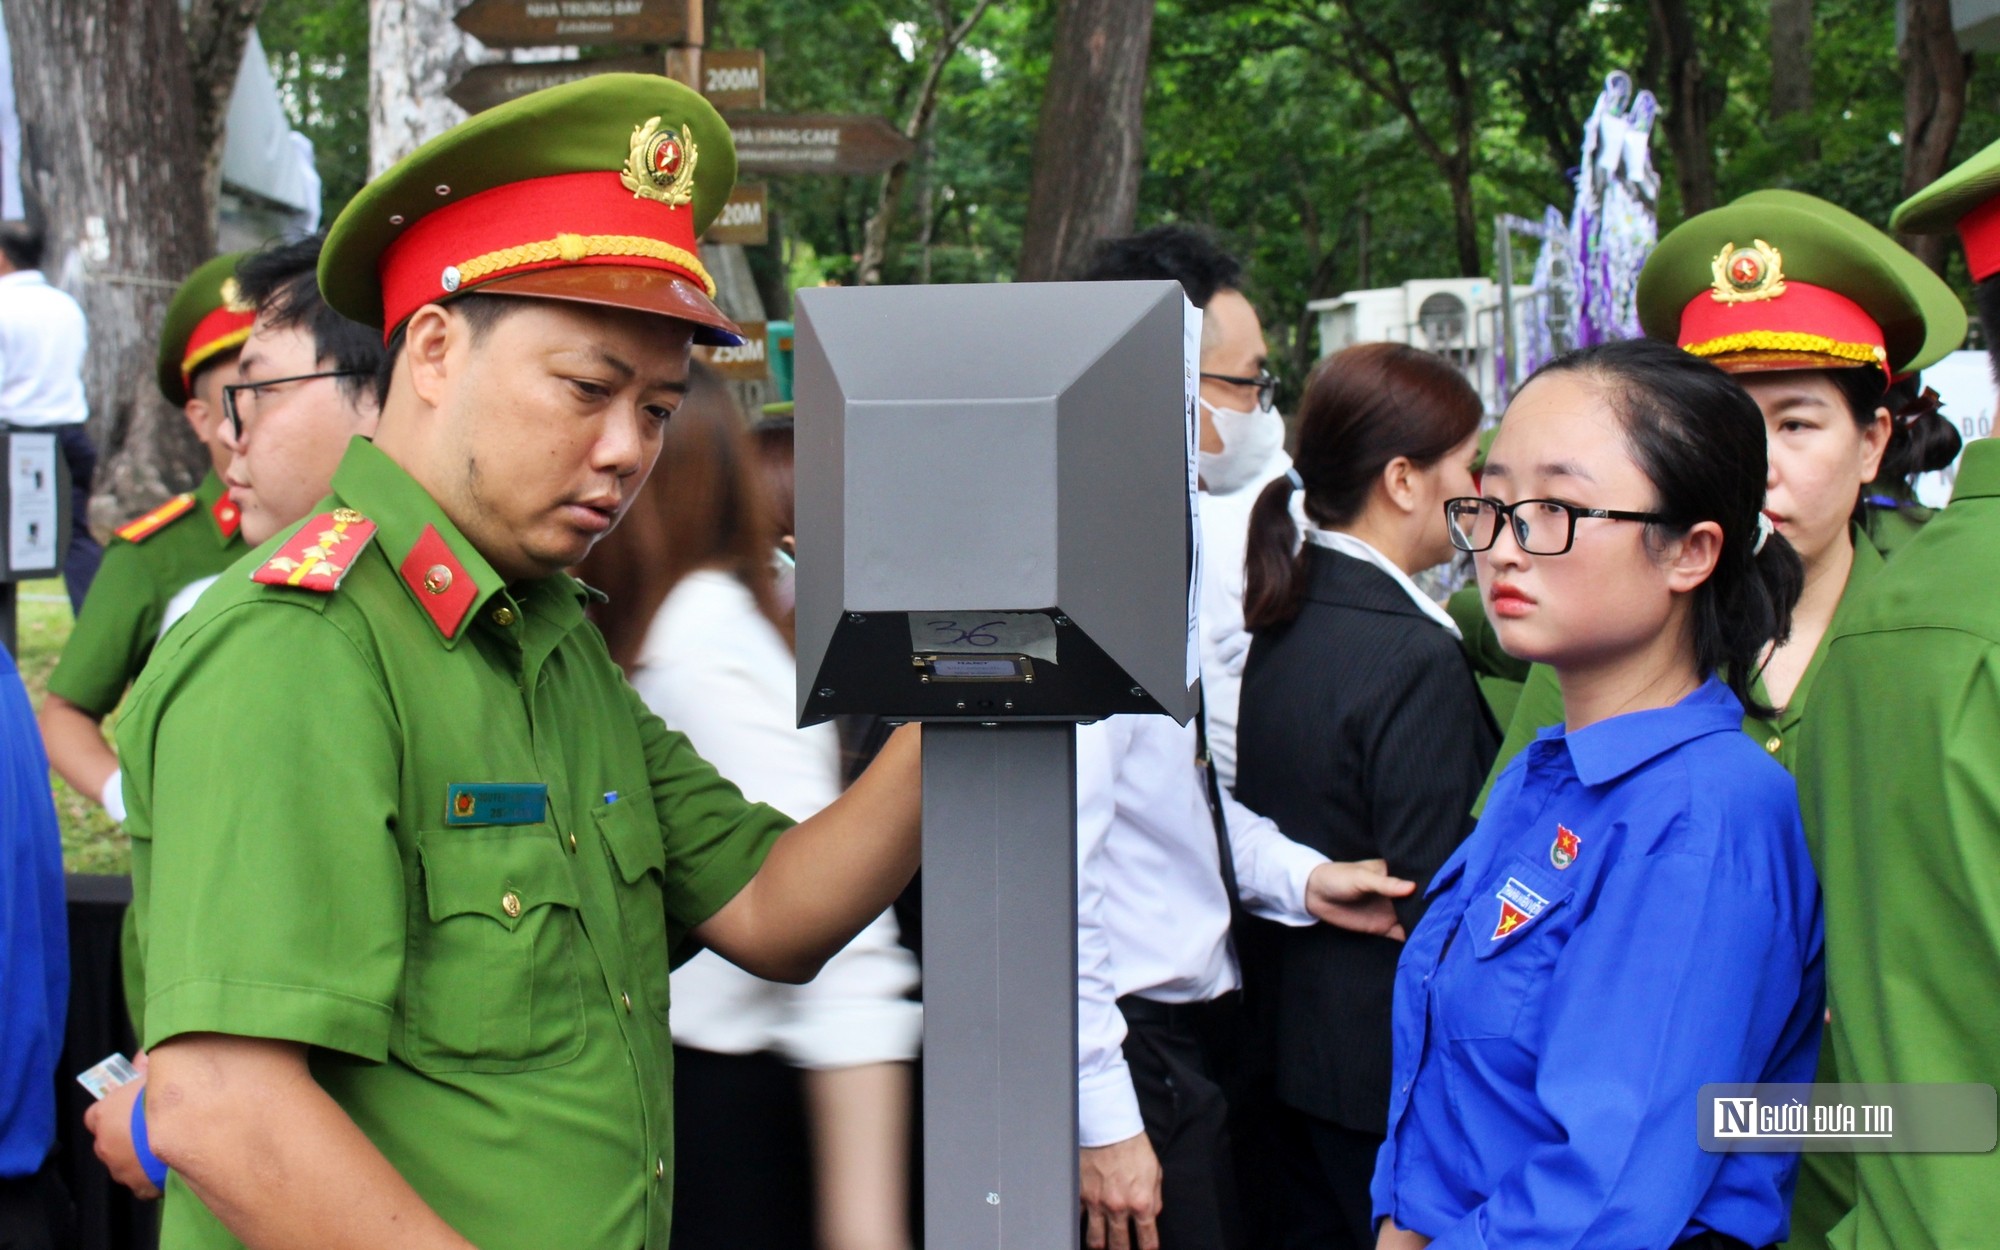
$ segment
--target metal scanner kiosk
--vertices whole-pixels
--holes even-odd
[[[1200,319],[1175,282],[1158,282],[815,289],[799,292],[796,351],[799,717],[804,725],[849,712],[924,722],[925,1243],[954,1250],[1052,1250],[1078,1241],[1075,724],[1121,713],[1165,713],[1184,723],[1195,713],[1195,402]]]

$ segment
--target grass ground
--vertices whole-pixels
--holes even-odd
[[[32,703],[38,707],[46,691],[46,685],[71,631],[73,617],[59,579],[21,583],[19,589],[18,664]],[[129,871],[129,841],[95,801],[80,795],[51,773],[51,783],[62,832],[65,864],[69,872],[121,874]]]

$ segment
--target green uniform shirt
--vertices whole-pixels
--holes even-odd
[[[114,710],[145,664],[160,635],[164,611],[174,595],[196,581],[219,573],[247,551],[236,530],[224,534],[213,509],[224,494],[223,482],[211,471],[194,493],[195,507],[138,542],[115,538],[110,542],[60,659],[48,682],[48,690],[100,719]]]
[[[348,547],[346,580],[331,594],[263,585],[232,573],[164,641],[119,727],[134,844],[134,889],[147,986],[146,1045],[198,1030],[307,1043],[315,1077],[436,1212],[482,1249],[666,1250],[673,1195],[669,955],[687,955],[687,933],[738,893],[790,820],[744,797],[640,703],[582,612],[588,591],[566,575],[507,587],[414,480],[370,442],[355,440],[334,479],[331,506],[355,509],[379,528],[358,556]],[[237,1244],[176,1177],[169,1184],[161,1244],[171,1250]],[[425,597],[463,589],[475,591],[454,635],[433,623]],[[289,548],[284,534],[240,566],[252,573]],[[527,790],[455,789],[499,783]]]
[[[2000,1065],[2000,741],[2000,442],[1982,439],[1965,450],[1950,506],[1898,555],[1862,600],[1835,625],[1814,693],[1815,712],[1800,745],[1802,806],[1825,898],[1831,1047],[1842,1080],[1872,1082],[1992,1082]],[[1857,1202],[1828,1240],[1841,1250],[1990,1246],[2000,1225],[2000,1155],[1868,1154],[1854,1156]]]

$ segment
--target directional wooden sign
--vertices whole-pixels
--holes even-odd
[[[689,0],[474,0],[453,19],[466,32],[491,47],[534,47],[585,44],[670,44],[683,42],[689,34]]]
[[[738,184],[733,189],[722,210],[703,237],[703,243],[761,246],[769,242],[768,189],[764,184]]]
[[[599,59],[481,65],[470,69],[447,93],[453,101],[469,113],[476,113],[535,91],[603,73],[660,73],[661,63],[658,57],[636,56]]]
[[[719,110],[762,110],[766,103],[765,78],[765,58],[762,50],[711,50],[704,51],[701,64],[702,94]]]
[[[740,322],[740,327],[746,339],[745,343],[736,347],[695,347],[694,354],[704,359],[726,379],[734,381],[754,381],[768,377],[768,324],[764,322]]]
[[[740,171],[771,174],[870,174],[883,172],[911,155],[914,145],[883,118],[870,116],[828,115],[779,115],[740,113],[726,116],[735,140]]]

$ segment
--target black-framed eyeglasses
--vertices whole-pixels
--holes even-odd
[[[1503,520],[1511,524],[1516,543],[1527,554],[1553,556],[1567,553],[1573,544],[1577,519],[1590,518],[1649,523],[1664,523],[1669,519],[1658,513],[1586,508],[1550,499],[1530,499],[1508,504],[1482,497],[1459,497],[1445,501],[1444,508],[1450,525],[1450,539],[1458,549],[1472,554],[1490,549],[1497,541]]]
[[[1272,403],[1279,379],[1267,370],[1262,370],[1254,377],[1246,377],[1207,372],[1203,372],[1199,375],[1201,379],[1214,380],[1233,385],[1256,388],[1259,407],[1269,407]]]
[[[348,369],[324,371],[258,381],[224,385],[223,390],[223,408],[235,437],[240,441],[244,433],[244,423],[237,394],[244,392],[256,393],[282,384],[326,378],[369,376],[369,371]]]

